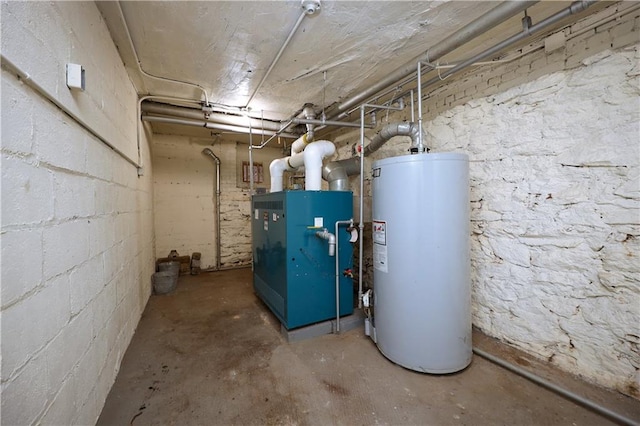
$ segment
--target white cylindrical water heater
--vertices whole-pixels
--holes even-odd
[[[468,155],[455,153],[408,155],[383,159],[373,163],[372,193],[374,277],[373,323],[375,340],[380,351],[392,361],[404,367],[421,372],[443,374],[463,370],[471,361],[472,355],[469,235],[470,221]]]

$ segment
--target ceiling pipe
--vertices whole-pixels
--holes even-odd
[[[241,115],[219,113],[211,112],[206,120],[216,123],[244,127],[248,127],[247,123],[250,119],[254,130],[263,128],[262,129],[274,132],[280,128],[280,123],[267,120],[262,120]],[[200,110],[156,103],[142,103],[142,112],[153,114],[169,116],[179,118],[186,118],[196,120],[205,120],[205,114]]]
[[[221,240],[220,227],[221,215],[220,211],[221,201],[220,202],[221,192],[220,171],[221,161],[219,157],[215,155],[210,148],[206,148],[201,152],[204,154],[211,157],[214,161],[216,166],[216,185],[215,194],[216,216],[215,228],[216,230],[216,270],[220,270],[221,266]]]
[[[294,35],[297,31],[302,22],[307,15],[313,15],[316,11],[320,9],[320,0],[311,1],[307,0],[302,2],[302,6],[303,10],[295,24],[289,33],[286,39],[257,86],[247,101],[244,109],[248,109],[251,102],[259,91],[277,63]]]
[[[184,85],[190,86],[199,90],[202,92],[204,99],[204,105],[209,106],[209,101],[207,92],[205,88],[198,84],[174,79],[156,76],[149,73],[142,68],[142,65],[138,55],[130,33],[128,24],[121,6],[120,1],[116,1],[116,3],[125,32],[131,49],[135,59],[138,70],[144,76],[161,81]]]
[[[295,118],[291,120],[293,124],[303,124],[307,125],[309,124],[327,126],[350,127],[359,128],[361,123],[355,122],[348,122],[327,120],[317,119],[305,119]],[[365,128],[373,128],[374,126],[370,124],[365,124]]]
[[[503,22],[537,3],[537,1],[504,1],[496,7],[452,34],[426,51],[395,70],[379,82],[359,93],[354,95],[335,107],[327,114],[329,119],[334,119],[346,110],[371,97],[415,72],[417,61],[433,62]]]
[[[512,45],[530,37],[548,27],[570,16],[582,12],[597,2],[592,0],[590,1],[577,1],[573,3],[568,7],[555,14],[548,17],[536,24],[531,26],[525,24],[522,31],[510,37],[478,54],[459,63],[454,67],[436,76],[425,82],[422,86],[427,87],[436,83],[455,73],[470,66],[475,63],[492,56]]]
[[[202,127],[210,129],[222,130],[231,132],[252,134],[252,131],[260,131],[260,129],[251,129],[243,127],[216,123],[199,120],[192,120],[158,116],[144,115],[141,118],[143,121],[182,125],[196,127]],[[280,133],[279,136],[287,138],[297,138],[300,136],[289,133]],[[266,129],[264,133],[269,135],[277,133]]]

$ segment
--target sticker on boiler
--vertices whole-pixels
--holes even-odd
[[[386,245],[374,244],[373,249],[373,258],[374,268],[379,271],[383,272],[388,273],[388,264],[387,247]]]
[[[378,221],[374,220],[372,223],[373,231],[373,242],[376,244],[386,246],[386,221]]]

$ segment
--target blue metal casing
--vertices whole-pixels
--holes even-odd
[[[335,299],[335,257],[329,256],[328,242],[316,236],[319,223],[331,233],[335,233],[335,222],[352,219],[352,193],[344,191],[283,191],[252,196],[253,279],[254,288],[259,297],[264,301],[288,330],[336,317]],[[351,268],[353,249],[344,225],[339,230],[339,258],[340,316],[353,313],[353,287],[352,278],[342,273]]]

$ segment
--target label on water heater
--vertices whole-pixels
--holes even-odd
[[[373,234],[373,243],[387,246],[386,245],[386,222],[382,221],[372,220]]]
[[[378,244],[373,244],[373,258],[374,268],[382,272],[388,273],[388,266],[387,259],[388,261],[387,252],[387,246]]]
[[[388,273],[388,264],[386,232],[386,221],[372,220],[373,238],[373,258],[374,268],[382,272]]]

